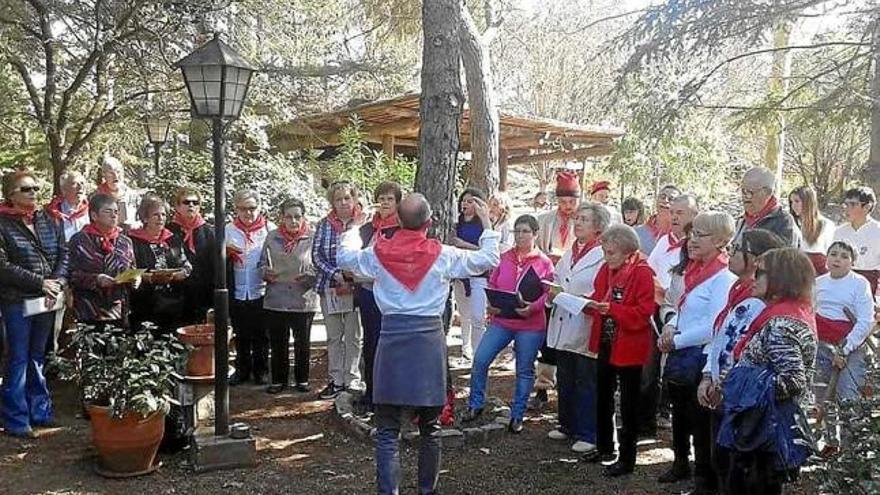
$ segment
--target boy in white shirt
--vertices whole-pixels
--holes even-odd
[[[844,199],[845,215],[848,222],[838,227],[835,233],[834,240],[845,240],[850,242],[855,249],[858,258],[853,263],[853,270],[864,276],[870,283],[872,296],[876,295],[878,283],[880,279],[880,223],[873,219],[870,215],[876,204],[876,197],[874,191],[869,187],[862,186],[847,190]]]

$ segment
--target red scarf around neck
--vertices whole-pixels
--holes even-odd
[[[426,238],[427,224],[418,230],[400,229],[389,239],[379,235],[374,250],[377,258],[382,266],[399,282],[411,292],[415,291],[441,253],[442,247],[441,243],[435,239]]]
[[[698,286],[711,278],[723,270],[727,270],[729,262],[729,258],[727,254],[722,252],[708,262],[701,262],[692,260],[688,262],[684,274],[684,290],[679,301],[679,308],[683,305],[688,295]]]
[[[61,206],[65,200],[61,194],[53,198],[45,208],[48,214],[54,218],[63,222],[73,222],[84,216],[88,213],[88,202],[86,199],[82,199],[73,209],[70,213],[65,213],[61,210]]]
[[[119,227],[115,226],[109,230],[105,231],[101,230],[95,223],[90,223],[81,230],[85,233],[99,238],[102,250],[107,254],[113,253],[116,241],[120,235],[120,231]]]
[[[237,217],[233,220],[233,225],[243,233],[245,237],[246,246],[252,246],[255,242],[253,238],[253,234],[265,228],[266,228],[267,222],[263,215],[259,215],[256,220],[249,224],[246,224]]]
[[[532,260],[541,257],[541,251],[537,247],[533,247],[528,253],[523,254],[515,247],[510,250],[512,254],[512,258],[517,271],[520,271],[524,268],[529,265]]]
[[[714,333],[719,330],[724,320],[736,306],[751,296],[752,289],[754,288],[755,280],[753,277],[745,277],[737,280],[730,289],[726,306],[718,315],[713,325]]]
[[[557,219],[559,222],[558,231],[559,239],[561,240],[562,246],[559,247],[563,249],[567,242],[570,232],[569,225],[573,215],[564,214],[561,210],[557,210]]]
[[[768,201],[762,209],[753,215],[746,212],[744,217],[746,226],[749,228],[753,228],[758,222],[778,207],[778,201],[775,196],[771,196]]]
[[[685,237],[680,238],[676,238],[672,232],[667,233],[667,243],[668,241],[667,253],[668,253],[676,249],[680,248],[684,245]]]
[[[606,268],[609,272],[609,281],[607,289],[600,302],[611,302],[614,287],[624,287],[630,278],[635,267],[644,262],[646,258],[641,253],[637,251],[628,257],[622,266],[613,271],[606,263]]]
[[[589,252],[600,244],[600,240],[598,238],[588,242],[585,242],[582,246],[578,247],[578,241],[575,241],[572,247],[571,268],[572,268]]]
[[[184,237],[183,241],[187,246],[190,252],[195,252],[195,246],[194,231],[206,223],[201,214],[197,214],[191,219],[184,215],[178,212],[176,212],[172,220],[173,223],[181,227]]]
[[[654,214],[645,222],[645,226],[649,229],[654,239],[658,239],[664,235],[670,233],[671,225],[663,228],[659,225],[658,219],[658,215]]]
[[[0,204],[0,215],[16,218],[29,225],[33,224],[33,220],[36,209],[35,207],[27,208],[22,208],[13,206],[9,203]]]
[[[301,239],[305,238],[309,233],[309,223],[303,218],[295,230],[288,230],[285,224],[283,224],[279,227],[278,232],[284,242],[283,248],[284,254],[290,254],[297,245]]]
[[[752,339],[764,326],[772,318],[785,316],[806,323],[815,333],[816,329],[816,323],[812,306],[809,302],[797,300],[783,300],[768,305],[755,319],[750,325],[747,331],[735,346],[733,352],[734,359],[739,360],[743,351]]]
[[[168,240],[173,237],[173,233],[164,227],[157,236],[152,234],[144,228],[140,228],[138,229],[133,229],[128,232],[128,236],[134,238],[138,239],[152,245],[158,245],[164,248],[168,248]]]

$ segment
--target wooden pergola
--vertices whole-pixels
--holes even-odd
[[[417,155],[420,120],[419,113],[420,95],[416,93],[354,106],[333,112],[302,117],[273,129],[273,141],[281,151],[312,148],[317,149],[333,147],[340,145],[339,131],[350,124],[352,115],[357,115],[363,125],[362,130],[366,142],[381,145],[385,154],[392,157],[398,152]],[[623,128],[575,124],[543,118],[517,116],[500,113],[500,148],[499,159],[500,189],[506,190],[508,166],[539,162],[560,161],[579,161],[587,158],[604,156],[611,153],[614,140],[624,134]],[[469,113],[467,107],[462,114],[460,151],[470,151],[470,132]]]

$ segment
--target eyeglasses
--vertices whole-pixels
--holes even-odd
[[[671,201],[677,198],[679,194],[673,193],[661,193],[657,195],[659,200]]]
[[[117,209],[102,209],[98,211],[100,212],[99,213],[107,215],[114,215],[114,216],[119,214],[119,210]]]
[[[762,187],[761,188],[753,189],[741,188],[741,195],[746,198],[750,198],[754,196],[754,194],[755,194],[764,190],[766,190],[769,188]]]
[[[514,234],[517,235],[527,235],[535,233],[532,230],[528,229],[516,229],[518,230],[514,230]]]
[[[846,208],[850,208],[861,207],[865,205],[866,204],[862,202],[857,200],[846,200],[848,201],[844,201],[844,207]]]
[[[253,206],[249,207],[236,207],[236,210],[242,212],[254,212],[258,210],[260,208],[257,206]]]
[[[688,240],[702,239],[704,238],[711,237],[712,234],[706,233],[700,233],[692,231],[686,236]]]
[[[182,205],[196,206],[200,205],[200,200],[196,199],[185,199],[180,202]]]
[[[22,193],[35,193],[40,191],[40,186],[36,185],[32,186],[23,186],[18,188],[18,191]]]

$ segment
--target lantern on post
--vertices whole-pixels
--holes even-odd
[[[144,119],[143,125],[148,138],[154,149],[154,163],[155,173],[158,177],[159,172],[160,152],[161,148],[167,143],[171,120],[166,118],[155,116],[149,116]]]
[[[216,249],[214,308],[215,312],[215,436],[226,436],[229,432],[228,370],[228,332],[229,310],[226,274],[225,204],[224,122],[238,118],[244,105],[254,67],[215,34],[215,37],[176,63],[175,67],[181,69],[190,98],[192,115],[196,118],[211,119],[212,125],[214,187],[214,222]]]

